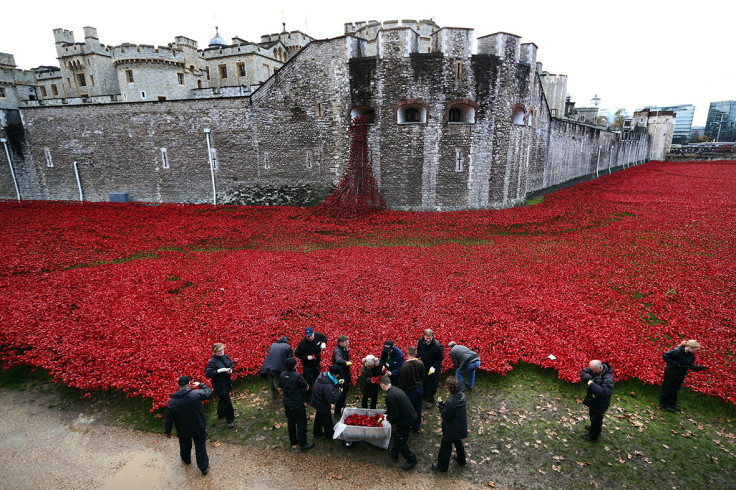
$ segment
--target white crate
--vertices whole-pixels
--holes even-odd
[[[368,409],[345,407],[340,420],[335,426],[334,438],[350,442],[364,441],[384,449],[388,448],[391,437],[391,425],[386,419],[382,423],[383,427],[367,427],[346,425],[344,420],[352,414],[372,416],[376,414],[380,414],[385,415],[385,410],[379,409]]]

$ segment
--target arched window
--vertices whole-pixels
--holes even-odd
[[[408,103],[398,107],[397,112],[397,124],[421,124],[427,122],[427,108],[425,105],[414,103]]]
[[[476,121],[476,109],[475,104],[470,101],[465,101],[461,102],[451,102],[447,108],[447,122],[451,124],[474,124]]]
[[[375,109],[371,106],[357,106],[352,109],[350,113],[350,118],[353,119],[357,117],[361,117],[365,116],[367,117],[366,124],[375,124]]]
[[[525,121],[526,113],[523,106],[518,105],[514,107],[512,115],[512,124],[515,125],[521,125],[521,126],[525,125]]]

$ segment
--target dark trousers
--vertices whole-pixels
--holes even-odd
[[[284,406],[285,413],[287,418],[289,439],[291,445],[305,446],[307,443],[307,424],[306,411],[303,403],[299,406],[294,407]]]
[[[687,370],[677,367],[667,366],[665,369],[664,377],[661,389],[660,402],[661,408],[674,407],[677,405],[677,394],[683,383]]]
[[[407,424],[406,426],[395,426],[394,440],[393,445],[390,450],[390,456],[393,458],[397,458],[399,453],[403,456],[407,462],[413,463],[417,462],[417,457],[408,446],[408,440],[411,429]]]
[[[590,427],[589,434],[593,439],[598,439],[601,433],[602,429],[602,425],[604,414],[606,412],[599,412],[589,408]]]
[[[217,414],[218,418],[225,418],[228,423],[234,422],[234,410],[229,393],[225,393],[217,394],[218,399],[217,410]]]
[[[424,391],[424,396],[429,403],[434,403],[436,393],[438,389],[439,383],[439,369],[434,374],[430,375],[428,374],[423,383]]]
[[[205,430],[203,433],[190,437],[179,437],[180,455],[183,462],[187,464],[191,464],[191,459],[192,439],[194,444],[197,467],[202,471],[206,470],[209,466],[209,460],[206,449],[207,432]]]
[[[442,439],[439,452],[437,465],[438,465],[440,469],[445,471],[448,469],[453,445],[455,446],[457,455],[457,460],[460,465],[466,465],[466,455],[464,447],[463,440],[461,439],[453,441],[449,441]]]
[[[418,387],[412,390],[405,391],[417,414],[417,418],[413,425],[411,425],[411,428],[417,430],[421,427],[422,417],[422,408],[423,390],[423,386],[419,385]]]
[[[278,390],[278,384],[280,375],[267,374],[266,376],[268,387],[273,399],[278,399],[279,395]]]
[[[307,382],[309,386],[309,390],[305,392],[305,398],[308,403],[311,401],[311,396],[314,385],[315,379],[319,376],[320,372],[319,366],[312,367],[308,366],[303,368],[303,377]]]
[[[315,415],[315,419],[314,423],[313,432],[314,437],[319,437],[323,435],[328,439],[332,439],[334,432],[334,426],[330,412],[321,412],[317,411]]]
[[[370,408],[375,409],[377,405],[378,391],[378,385],[372,384],[367,384],[362,391],[363,394],[361,408],[368,408],[368,403],[370,399]]]
[[[342,393],[339,399],[335,402],[334,413],[336,418],[340,418],[342,410],[346,406],[346,401],[350,386],[347,379],[343,385],[342,384],[343,388]]]

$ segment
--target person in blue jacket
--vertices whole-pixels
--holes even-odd
[[[405,362],[404,354],[395,344],[393,340],[387,340],[384,344],[381,354],[380,361],[383,373],[391,378],[391,385],[398,385],[400,368]]]

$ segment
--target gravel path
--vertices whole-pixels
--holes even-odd
[[[0,411],[3,415],[0,434],[0,487],[7,489],[73,489],[226,488],[388,488],[408,487],[427,488],[468,487],[468,483],[451,479],[443,475],[422,475],[403,471],[388,458],[375,464],[354,463],[342,458],[323,457],[292,451],[266,450],[227,444],[214,447],[212,439],[207,442],[211,465],[209,474],[203,477],[195,465],[186,466],[179,460],[177,438],[167,439],[161,435],[107,426],[88,414],[48,408],[54,401],[51,395],[35,391],[0,390]]]

